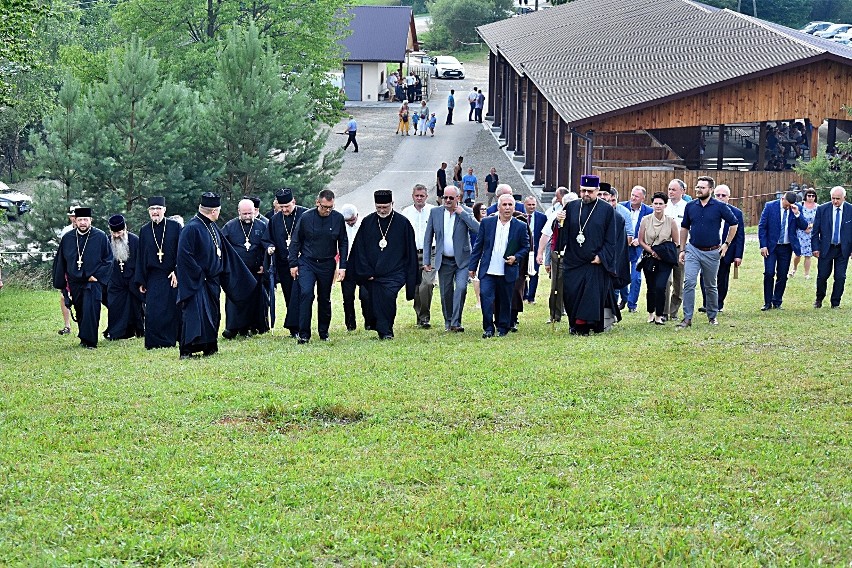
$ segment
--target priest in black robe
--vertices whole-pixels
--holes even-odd
[[[245,336],[269,332],[269,299],[265,293],[264,286],[266,249],[272,244],[266,240],[267,222],[261,215],[262,221],[256,216],[253,201],[249,199],[242,199],[238,205],[238,217],[227,222],[222,229],[222,234],[230,243],[239,257],[254,276],[254,281],[247,300],[239,303],[226,297],[226,328],[221,335],[225,338],[231,339],[238,335]]]
[[[136,286],[144,298],[145,327],[145,349],[174,347],[177,342],[180,318],[180,312],[177,306],[177,253],[179,237],[183,226],[176,221],[166,218],[166,205],[165,198],[161,196],[153,196],[148,199],[148,211],[151,221],[139,229],[139,249],[134,277]]]
[[[144,324],[142,302],[142,294],[134,283],[139,239],[136,235],[127,231],[124,215],[117,214],[109,218],[110,233],[109,240],[113,255],[112,273],[107,286],[106,303],[108,310],[108,324],[103,336],[109,340],[117,340],[144,336]]]
[[[581,199],[567,204],[564,224],[560,231],[560,241],[564,246],[563,262],[564,272],[564,299],[572,334],[587,335],[592,331],[599,333],[605,330],[605,309],[613,307],[612,277],[617,272],[617,252],[615,212],[606,199],[598,199],[599,177],[585,174],[581,179]]]
[[[193,353],[201,352],[206,356],[218,352],[218,331],[221,319],[220,296],[223,289],[227,297],[237,302],[246,301],[251,290],[254,277],[215,224],[220,212],[220,197],[216,194],[208,192],[202,195],[198,213],[188,221],[181,233],[178,244],[177,271],[180,277],[178,284],[178,304],[181,309],[181,327],[179,337],[181,359],[189,359]]]
[[[362,221],[352,247],[348,263],[349,276],[354,276],[359,285],[367,289],[376,330],[380,340],[394,339],[393,327],[397,309],[397,297],[401,288],[405,285],[407,301],[413,300],[415,291],[420,279],[418,256],[413,228],[405,216],[393,210],[393,196],[391,190],[376,190],[374,194],[376,212],[366,216]]]
[[[291,189],[284,188],[276,191],[276,199],[278,210],[272,217],[267,226],[267,233],[264,238],[268,242],[267,253],[271,258],[276,280],[280,283],[287,311],[284,327],[288,329],[291,336],[296,337],[299,327],[299,299],[294,293],[294,280],[291,275],[288,258],[289,254],[289,247],[296,225],[307,208],[297,205]]]
[[[87,207],[79,207],[75,209],[76,221],[76,229],[66,233],[61,239],[53,267],[53,288],[66,291],[74,310],[79,330],[80,345],[91,350],[97,347],[103,288],[108,285],[111,276],[113,259],[111,247],[104,232],[91,226],[92,209]]]

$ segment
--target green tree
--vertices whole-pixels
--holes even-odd
[[[201,120],[207,129],[207,145],[211,158],[223,166],[215,181],[219,188],[228,198],[251,194],[269,198],[281,185],[289,185],[298,192],[297,198],[316,193],[327,184],[340,167],[341,151],[323,154],[323,148],[329,134],[328,128],[320,127],[312,120],[316,107],[305,84],[311,78],[291,75],[286,83],[281,80],[281,68],[268,40],[261,39],[258,28],[251,23],[246,29],[235,25],[228,33],[226,44],[219,57],[217,69],[205,94]]]
[[[119,4],[115,11],[115,19],[124,29],[138,34],[161,55],[166,71],[192,87],[202,88],[216,69],[216,58],[227,32],[235,24],[246,26],[253,22],[261,36],[267,39],[288,72],[313,76],[313,81],[306,85],[314,99],[330,100],[335,113],[319,115],[320,119],[330,124],[338,119],[341,108],[322,79],[325,72],[341,67],[341,51],[337,41],[346,30],[347,20],[341,16],[347,4],[346,0],[317,0],[307,3],[301,0],[257,0],[250,2],[231,0],[176,0],[172,2],[157,0],[128,0]]]
[[[430,40],[434,48],[458,48],[465,44],[475,43],[479,41],[476,31],[476,27],[504,19],[511,13],[512,5],[512,0],[436,0],[428,4],[429,10],[432,17],[432,24]]]
[[[12,105],[16,99],[14,88],[11,82],[12,77],[28,71],[38,64],[37,51],[33,49],[37,36],[38,27],[49,11],[49,2],[42,0],[0,0],[0,107]]]

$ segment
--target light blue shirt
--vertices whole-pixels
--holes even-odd
[[[634,225],[632,221],[631,214],[630,210],[624,206],[619,203],[615,208],[616,212],[624,219],[625,223],[625,231],[627,236],[632,237],[634,236]]]
[[[352,119],[348,121],[347,126],[347,132],[353,132],[357,131],[357,125],[356,120]]]

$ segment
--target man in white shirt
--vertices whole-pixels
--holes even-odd
[[[352,275],[341,282],[345,325],[348,331],[354,331],[357,327],[357,322],[354,304],[355,300],[356,280]],[[351,204],[344,204],[340,211],[344,218],[348,241],[349,250],[347,252],[347,257],[351,251],[357,232],[360,227],[360,220],[357,208]],[[372,313],[369,307],[369,300],[364,287],[358,286],[362,314],[365,320],[365,329],[369,330],[373,329],[367,323],[369,319],[368,315]]]
[[[402,213],[409,221],[414,229],[416,246],[418,251],[418,258],[421,274],[421,281],[415,292],[414,309],[417,320],[417,326],[424,329],[430,329],[431,304],[435,281],[436,271],[426,271],[423,267],[424,247],[429,247],[431,253],[435,250],[432,242],[425,243],[424,239],[430,211],[436,206],[426,203],[428,191],[424,184],[416,184],[413,189],[412,194],[413,204],[403,209]]]
[[[681,307],[683,299],[684,265],[679,263],[674,266],[671,277],[665,291],[666,300],[666,311],[668,319],[673,321],[678,319],[678,313]],[[683,180],[675,178],[668,184],[668,191],[669,201],[665,209],[665,215],[675,220],[679,227],[682,222],[687,201],[683,199],[686,185]]]
[[[474,115],[476,107],[476,103],[478,98],[478,91],[476,87],[474,87],[469,93],[467,97],[470,107],[469,115],[468,120],[470,121],[474,121]]]

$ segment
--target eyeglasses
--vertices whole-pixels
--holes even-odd
[[[815,198],[818,196],[814,193],[807,193],[806,192],[805,197],[811,197]]]
[[[699,189],[706,190],[704,189],[709,189],[711,188],[707,186],[703,186],[697,185],[696,184],[695,189]]]
[[[447,200],[455,200],[456,198],[456,196],[446,196],[446,195],[442,197],[444,198],[442,199]]]
[[[324,205],[320,204],[319,203],[318,208],[323,210],[326,211],[330,211],[334,209],[334,205]]]
[[[580,189],[580,193],[588,193],[590,194],[595,192],[599,190],[595,189],[588,189],[582,188],[584,189]]]

